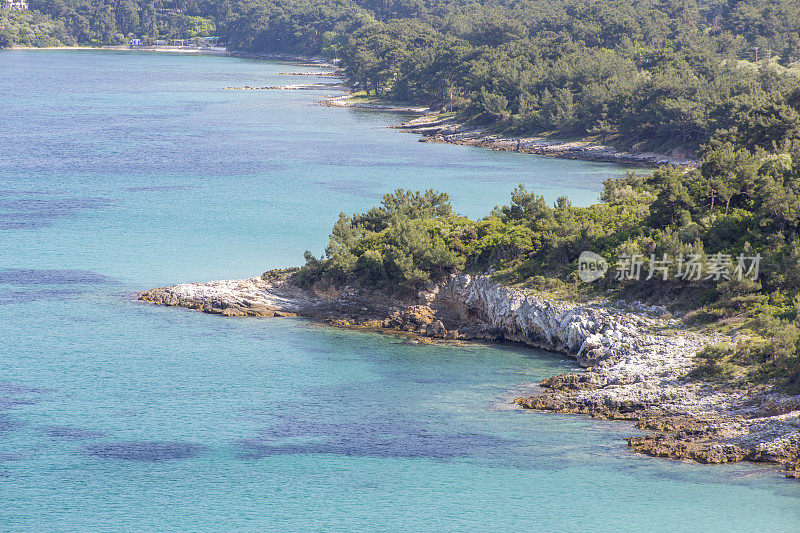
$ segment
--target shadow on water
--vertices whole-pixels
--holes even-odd
[[[59,269],[0,269],[0,285],[7,285],[15,287],[10,290],[0,290],[0,305],[17,304],[23,304],[38,300],[59,300],[71,298],[84,294],[92,287],[112,282],[112,279],[93,271],[83,270]]]
[[[71,441],[84,440],[102,437],[104,433],[97,431],[89,430],[81,428],[69,426],[52,426],[45,429],[45,434],[50,438]]]
[[[194,187],[183,185],[162,185],[160,186],[138,186],[124,187],[123,190],[127,192],[174,192],[191,190]]]
[[[35,405],[40,402],[40,395],[45,392],[45,389],[39,389],[15,383],[0,382],[0,436],[7,432],[19,429],[26,426],[27,423],[10,416],[6,412],[11,410],[19,406],[26,406]]]
[[[207,447],[191,443],[175,441],[130,441],[128,442],[120,442],[100,444],[86,446],[81,450],[84,454],[104,459],[132,461],[153,462],[193,458],[199,456]]]
[[[330,454],[370,457],[424,458],[441,459],[486,454],[500,446],[507,446],[515,443],[515,441],[483,433],[446,433],[433,430],[420,423],[394,419],[369,423],[359,422],[330,423],[296,419],[287,421],[261,431],[258,437],[239,440],[238,445],[242,452],[241,457],[245,459],[258,459],[274,455],[297,454]]]
[[[49,193],[28,192],[15,195],[3,194],[0,198],[0,230],[36,229],[52,225],[55,221],[72,218],[84,211],[100,209],[113,205],[115,201],[109,198],[97,197],[53,198],[46,197]]]
[[[0,269],[0,283],[20,285],[39,285],[43,284],[56,285],[81,284],[97,284],[109,282],[112,279],[93,271],[85,270],[63,269]]]
[[[374,199],[380,199],[382,195],[379,191],[381,184],[364,180],[341,179],[343,180],[318,180],[314,184],[332,191],[346,193],[365,198]]]

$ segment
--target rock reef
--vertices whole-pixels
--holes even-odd
[[[149,290],[138,295],[141,300],[164,305],[185,307],[228,316],[304,316],[343,326],[360,326],[433,338],[457,340],[506,340],[572,355],[587,371],[554,376],[544,380],[538,393],[514,400],[522,408],[593,416],[597,418],[631,420],[646,434],[627,439],[633,450],[653,456],[693,460],[705,463],[722,463],[746,460],[783,464],[787,477],[800,477],[800,399],[768,387],[741,390],[689,378],[697,350],[716,339],[685,330],[680,321],[669,317],[663,309],[640,305],[629,307],[603,302],[580,303],[557,300],[532,291],[501,286],[487,277],[457,274],[409,299],[400,300],[377,293],[351,288],[302,289],[292,284],[290,277],[255,278],[180,285]]]

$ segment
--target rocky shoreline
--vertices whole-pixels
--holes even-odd
[[[465,125],[450,119],[442,119],[435,115],[426,115],[394,127],[408,132],[422,135],[421,142],[433,142],[483,147],[501,151],[511,151],[569,159],[602,162],[608,162],[653,167],[668,164],[683,166],[691,166],[697,164],[697,160],[679,153],[661,154],[651,152],[618,150],[610,146],[584,141],[566,141],[554,140],[541,137],[507,137],[489,133],[483,128]]]
[[[336,97],[329,97],[319,102],[320,105],[328,107],[343,107],[403,113],[410,114],[426,114],[430,112],[430,108],[419,106],[407,106],[388,103],[375,103],[354,101],[351,93]]]
[[[338,88],[337,84],[310,83],[312,84],[295,84],[275,86],[229,86],[223,87],[223,90],[315,90],[329,88]]]
[[[323,106],[356,108],[380,111],[422,115],[407,122],[389,127],[421,135],[420,142],[433,142],[489,148],[500,151],[511,151],[567,159],[624,164],[636,166],[655,167],[667,164],[679,166],[694,166],[699,162],[695,159],[675,153],[671,154],[660,154],[651,152],[618,150],[610,146],[584,141],[564,141],[548,139],[543,137],[508,137],[489,133],[483,128],[466,125],[449,118],[443,118],[428,107],[400,105],[391,103],[375,103],[355,101],[351,93],[340,96],[329,96],[317,103]]]
[[[383,295],[347,288],[339,291],[332,288],[305,290],[293,285],[287,275],[180,285],[149,290],[138,295],[140,300],[168,306],[179,306],[227,316],[304,316],[339,326],[361,327],[428,338],[458,340],[507,340],[574,356],[586,372],[559,375],[543,380],[540,393],[514,400],[522,408],[563,413],[583,414],[598,418],[635,421],[639,428],[652,433],[629,438],[627,443],[635,450],[649,455],[711,463],[724,463],[744,460],[782,464],[787,477],[800,477],[800,398],[767,388],[744,391],[688,378],[696,350],[717,339],[684,330],[678,320],[669,317],[663,309],[639,305],[632,308],[606,302],[580,303],[559,301],[534,292],[501,286],[486,277],[458,274],[420,294],[414,299],[400,301]]]

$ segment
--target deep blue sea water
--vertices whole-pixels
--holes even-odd
[[[134,302],[135,291],[176,282],[252,276],[268,268],[297,265],[306,247],[320,254],[338,213],[365,210],[394,188],[436,188],[450,193],[456,210],[475,217],[506,201],[514,185],[522,181],[551,200],[564,193],[577,205],[596,199],[603,179],[625,172],[614,166],[419,142],[415,136],[386,128],[402,116],[318,106],[314,103],[331,91],[229,91],[224,86],[308,83],[316,78],[277,75],[298,66],[220,57],[92,51],[0,51],[0,410],[0,530],[221,530],[399,530],[422,531],[495,530],[800,531],[800,484],[784,480],[774,468],[749,465],[705,466],[632,455],[622,438],[637,432],[628,424],[510,409],[507,401],[547,376],[576,368],[573,361],[555,354],[500,345],[412,346],[392,337],[327,328],[297,319],[232,319]]]

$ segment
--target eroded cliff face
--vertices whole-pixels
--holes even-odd
[[[523,408],[585,414],[602,418],[635,420],[640,429],[656,433],[629,438],[628,443],[638,451],[656,456],[697,460],[706,463],[719,463],[745,460],[778,462],[786,465],[787,475],[796,476],[800,459],[800,398],[773,390],[741,391],[690,379],[688,375],[694,366],[694,354],[706,344],[720,340],[686,331],[678,320],[647,316],[647,307],[639,305],[638,312],[604,303],[581,304],[548,299],[536,293],[502,286],[485,277],[459,275],[425,295],[432,307],[440,306],[448,312],[484,325],[485,338],[502,338],[573,355],[588,372],[555,376],[542,381],[542,391],[529,397],[515,399]]]
[[[471,321],[483,325],[487,337],[505,339],[564,353],[575,357],[580,365],[592,369],[591,381],[593,388],[609,385],[629,385],[657,379],[662,389],[667,390],[685,377],[693,366],[694,352],[712,339],[683,331],[678,320],[657,318],[604,303],[580,303],[566,302],[544,297],[534,292],[505,287],[481,276],[458,275],[435,289],[428,298],[432,307],[441,306],[451,314],[458,313],[467,324]]]
[[[442,307],[458,313],[460,320],[469,323],[470,319],[485,326],[487,330],[508,340],[558,351],[576,356],[582,366],[591,366],[610,357],[625,356],[642,349],[644,344],[658,344],[659,340],[667,337],[653,333],[660,327],[679,327],[679,321],[658,320],[646,314],[649,308],[639,305],[639,313],[615,307],[606,303],[573,303],[545,297],[536,292],[511,288],[498,284],[487,277],[461,274],[450,277],[449,281],[438,286],[421,296],[434,307]],[[681,348],[674,356],[683,367],[687,362],[681,356],[688,353],[685,334],[680,337],[670,336],[672,343]],[[652,313],[664,312],[653,308]]]
[[[790,476],[800,470],[800,398],[772,390],[740,391],[688,378],[696,351],[715,339],[686,331],[678,320],[658,318],[659,310],[639,305],[637,309],[621,308],[605,302],[586,303],[566,302],[545,297],[539,293],[502,286],[487,277],[458,274],[420,294],[415,301],[401,301],[354,289],[303,291],[287,281],[264,281],[259,278],[181,285],[150,290],[140,295],[141,300],[168,305],[177,305],[230,316],[276,316],[296,314],[347,326],[366,326],[443,339],[476,339],[513,341],[574,356],[586,372],[554,376],[543,381],[541,392],[515,401],[522,408],[584,414],[604,418],[634,420],[640,428],[653,433],[628,439],[635,450],[652,455],[715,463],[747,460],[784,463]]]

